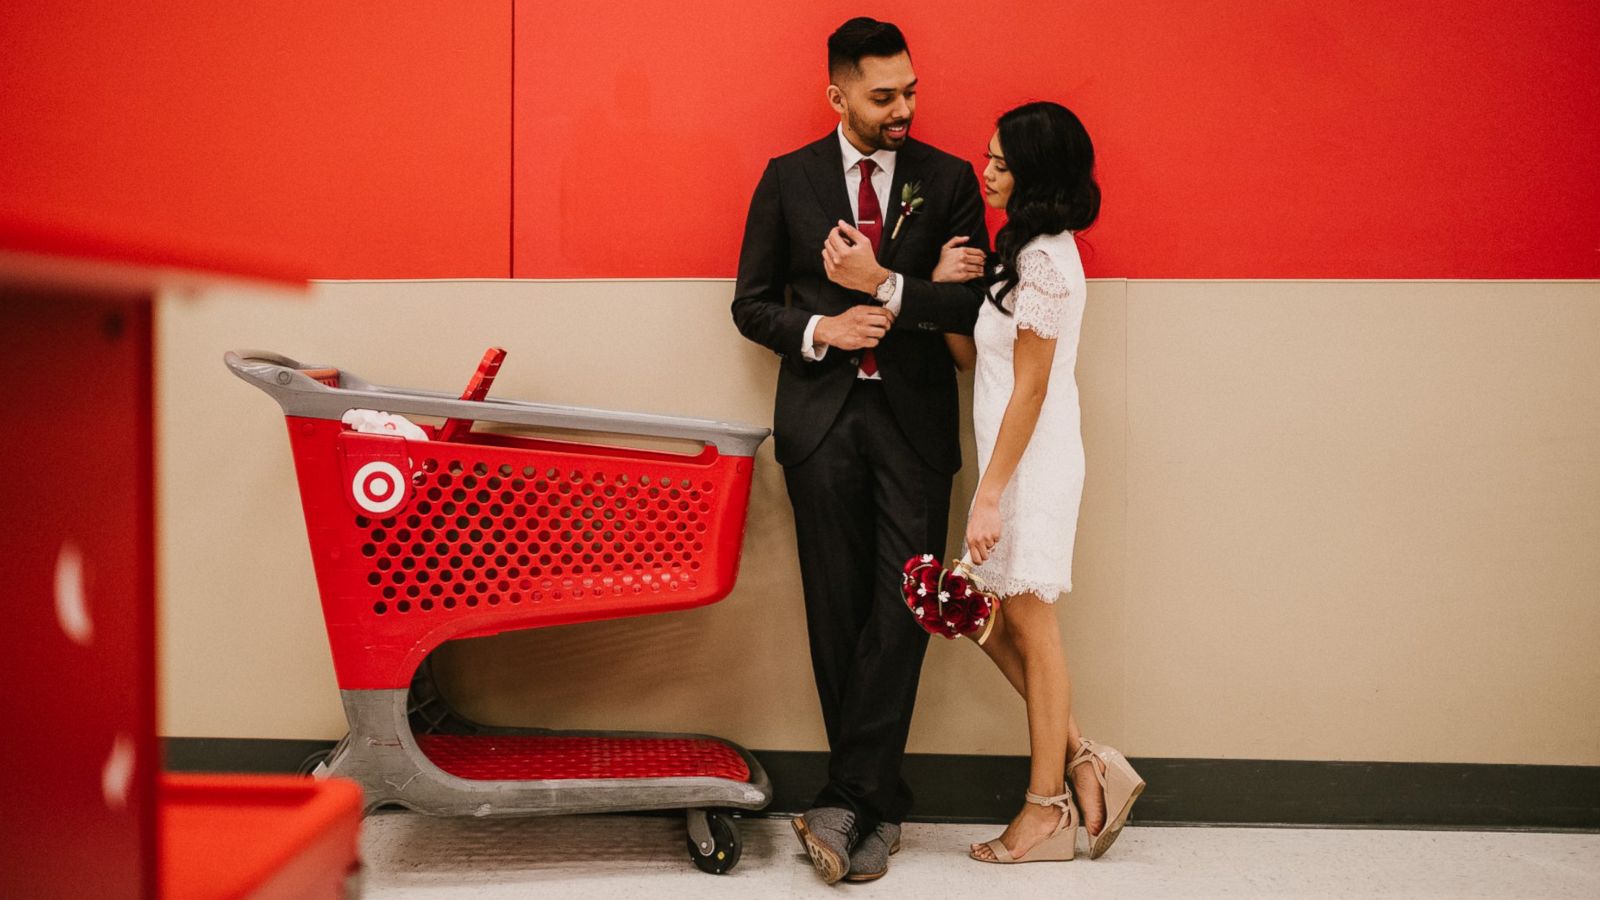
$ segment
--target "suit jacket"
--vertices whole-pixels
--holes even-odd
[[[823,242],[838,220],[854,222],[854,199],[848,196],[837,132],[769,162],[754,192],[743,237],[732,314],[740,333],[781,356],[774,419],[776,461],[788,467],[806,460],[832,425],[856,379],[861,352],[829,348],[821,361],[807,361],[801,355],[803,333],[812,315],[836,315],[857,304],[877,304],[872,296],[830,282],[820,261]],[[955,368],[942,333],[971,334],[983,296],[982,279],[964,284],[930,282],[943,243],[958,234],[970,237],[967,246],[989,250],[983,203],[971,164],[910,138],[898,151],[878,256],[881,265],[900,274],[904,282],[899,316],[874,353],[894,417],[918,455],[938,472],[953,473],[961,467]],[[901,187],[919,181],[924,203],[893,236],[901,213]]]

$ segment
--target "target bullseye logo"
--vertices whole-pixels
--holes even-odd
[[[355,501],[362,509],[375,514],[386,513],[400,505],[405,495],[405,481],[401,472],[394,464],[383,461],[372,461],[363,465],[357,470],[352,481],[352,490]]]

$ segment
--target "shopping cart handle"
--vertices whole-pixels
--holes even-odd
[[[328,367],[318,364],[305,364],[279,354],[263,351],[227,351],[223,361],[234,374],[272,396],[289,416],[339,420],[348,409],[366,408],[397,414],[469,419],[482,422],[587,432],[684,439],[713,445],[724,455],[751,456],[770,433],[770,428],[704,419],[554,405],[501,399],[463,400],[450,394],[373,384],[346,370],[339,370],[339,387],[329,387],[304,372]]]

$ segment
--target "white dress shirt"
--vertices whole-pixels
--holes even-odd
[[[863,154],[844,136],[841,124],[836,133],[841,146],[846,187],[852,213],[853,224],[859,228],[859,193],[861,178],[859,164],[862,159],[871,158],[876,165],[872,177],[872,187],[878,198],[880,213],[886,221],[890,211],[889,202],[897,153],[880,149],[869,155]],[[814,332],[821,315],[812,315],[803,334],[802,358],[816,362],[824,357],[829,347],[825,345],[817,349],[814,339]],[[891,296],[882,304],[892,315],[899,315],[903,291],[903,278],[892,276],[894,280]],[[885,222],[879,223],[883,241],[890,237]],[[858,373],[859,378],[881,380],[881,375]]]

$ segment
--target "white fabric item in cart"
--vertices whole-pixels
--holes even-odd
[[[368,409],[350,409],[340,418],[343,423],[358,432],[399,436],[410,440],[425,441],[430,440],[424,429],[400,415]]]
[[[974,333],[977,348],[973,416],[981,479],[989,462],[1014,385],[1013,352],[1019,328],[1057,341],[1045,399],[1034,431],[1000,502],[1001,538],[984,564],[974,569],[981,587],[1007,596],[1028,591],[1051,603],[1070,589],[1076,528],[1085,475],[1085,466],[1075,368],[1086,286],[1077,246],[1071,232],[1037,237],[1024,247],[1018,258],[1019,281],[1003,302],[1012,315],[1007,315],[987,301],[982,305]]]

